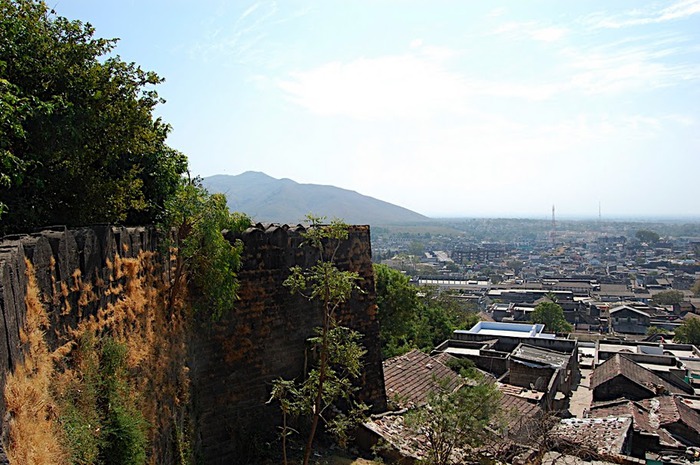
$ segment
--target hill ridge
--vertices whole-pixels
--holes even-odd
[[[296,223],[303,220],[309,213],[330,218],[339,218],[348,223],[357,224],[386,224],[429,221],[428,217],[400,206],[361,194],[356,191],[335,186],[309,183],[300,183],[289,178],[278,179],[259,171],[247,171],[238,175],[229,175],[219,174],[203,178],[203,186],[212,193],[226,193],[229,208],[249,214],[254,220],[281,223]]]

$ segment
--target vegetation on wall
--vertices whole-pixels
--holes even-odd
[[[50,323],[39,293],[38,286],[31,263],[27,261],[27,273],[28,283],[25,302],[27,311],[25,325],[20,332],[20,338],[26,349],[25,361],[7,376],[4,394],[6,405],[6,409],[9,414],[7,447],[6,451],[11,464],[31,464],[62,465],[68,463],[69,454],[62,440],[62,431],[55,414],[57,407],[51,388],[55,375],[55,369],[52,359],[53,355],[48,348],[44,335]]]
[[[146,463],[147,431],[148,426],[129,387],[127,357],[127,346],[107,336],[97,340],[91,333],[85,333],[74,351],[73,357],[79,376],[63,377],[60,388],[67,396],[58,399],[59,420],[63,428],[72,464],[123,464],[136,465]]]
[[[339,325],[337,321],[337,312],[354,292],[361,292],[357,283],[360,278],[356,272],[339,270],[336,264],[336,254],[342,241],[348,238],[348,226],[337,219],[326,225],[323,217],[308,216],[310,224],[303,236],[306,243],[318,251],[320,257],[309,270],[294,266],[284,284],[293,293],[298,293],[311,302],[310,312],[316,304],[321,307],[322,325],[317,330],[317,335],[310,339],[317,360],[301,382],[279,379],[274,382],[271,400],[279,402],[283,417],[282,439],[283,461],[287,464],[287,437],[293,432],[288,422],[290,417],[308,420],[308,431],[302,463],[308,465],[313,449],[314,441],[319,423],[325,424],[326,430],[337,438],[342,445],[347,439],[348,431],[366,408],[355,401],[354,396],[357,389],[353,382],[361,375],[362,361],[365,351],[359,342],[361,335],[355,331]],[[340,402],[345,406],[344,412],[337,408]]]
[[[210,194],[203,188],[198,180],[182,180],[176,194],[166,201],[160,225],[161,234],[165,239],[164,244],[175,256],[174,276],[169,291],[169,305],[173,304],[186,287],[192,290],[193,303],[196,309],[216,320],[233,307],[238,286],[237,273],[240,266],[240,254],[243,246],[239,239],[233,246],[222,236],[222,230],[243,231],[253,223],[245,214],[229,212],[224,194]]]
[[[171,128],[152,113],[161,100],[153,87],[163,80],[154,73],[112,55],[117,41],[94,37],[94,27],[58,16],[41,0],[0,0],[0,212],[3,213],[0,233],[28,231],[35,227],[50,224],[81,225],[99,222],[123,222],[138,224],[153,223],[167,201],[174,193],[187,166],[186,157],[164,143]]]
[[[175,458],[172,463],[187,463],[191,460],[188,417],[189,379],[185,362],[186,350],[185,339],[190,313],[185,305],[168,306],[165,276],[153,253],[143,253],[132,259],[116,255],[108,262],[107,275],[98,276],[91,282],[83,280],[78,269],[73,274],[70,283],[55,282],[51,295],[40,294],[31,263],[27,262],[27,319],[21,338],[28,345],[24,359],[9,376],[4,392],[9,420],[7,451],[11,463],[42,464],[142,464],[164,454]],[[79,317],[77,325],[59,338],[59,346],[51,350],[44,334],[50,329],[47,312],[50,305],[54,312],[65,314],[70,312]],[[93,303],[109,302],[94,314],[89,311]]]

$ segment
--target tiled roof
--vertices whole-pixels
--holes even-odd
[[[441,385],[439,380],[446,380],[448,389],[453,390],[462,385],[459,376],[443,363],[417,350],[412,350],[406,354],[389,359],[383,362],[385,386],[387,398],[394,401],[402,407],[417,406],[425,404],[428,399],[428,394],[439,389]]]
[[[520,397],[509,394],[503,394],[500,403],[501,411],[510,430],[517,430],[534,421],[536,416],[541,413],[541,409],[535,404],[531,403]]]
[[[517,397],[534,402],[539,402],[544,395],[544,393],[540,391],[532,390],[523,387],[505,383],[499,382],[497,386],[500,392],[505,395],[509,395]]]
[[[426,458],[429,446],[429,442],[425,434],[414,429],[406,426],[404,415],[406,411],[402,410],[397,412],[390,412],[378,415],[374,415],[362,425],[378,435],[402,456],[418,460]],[[502,412],[510,415],[506,417],[510,431],[516,432],[525,425],[531,424],[540,410],[537,406],[530,404],[523,400],[506,394],[501,399]],[[453,452],[454,463],[464,463],[460,458],[465,453],[463,449],[456,448]],[[501,425],[492,424],[496,429]],[[501,440],[507,441],[506,437]]]
[[[604,383],[618,376],[622,376],[644,388],[650,391],[652,397],[658,391],[657,387],[662,387],[666,392],[676,394],[684,394],[684,391],[674,386],[647,369],[619,354],[615,355],[597,367],[593,372],[591,376],[591,389],[594,389]]]
[[[447,366],[449,362],[459,360],[458,357],[456,357],[446,352],[439,352],[439,353],[431,355],[431,358]]]
[[[401,456],[419,460],[425,458],[428,445],[427,438],[422,434],[416,434],[404,426],[404,417],[402,413],[394,414],[391,413],[371,418],[363,424],[366,428],[375,433],[379,436],[391,446],[397,450]]]
[[[563,419],[552,431],[553,436],[559,439],[581,447],[590,449],[604,455],[613,455],[623,453],[624,443],[632,424],[632,417],[624,417],[588,418],[581,419],[577,418]]]
[[[671,434],[660,425],[658,416],[654,413],[641,402],[635,402],[624,399],[619,399],[614,401],[595,404],[591,406],[590,413],[593,417],[623,416],[626,415],[633,417],[633,428],[637,431],[647,434],[658,435],[662,446],[677,448],[683,446]],[[672,399],[669,397],[660,397],[657,399]]]
[[[640,402],[644,406],[657,416],[657,421],[660,426],[667,426],[679,421],[700,434],[700,414],[684,403],[683,399],[678,396],[664,396],[650,399],[646,399]]]
[[[613,313],[616,313],[625,310],[633,312],[650,318],[650,314],[641,310],[626,305],[622,305],[614,308],[609,311],[611,317]]]

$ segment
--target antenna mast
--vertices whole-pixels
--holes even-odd
[[[550,237],[552,243],[554,246],[555,240],[556,225],[555,214],[555,206],[553,203],[552,208],[552,223]]]
[[[555,205],[552,205],[552,230],[553,232],[556,228],[555,215]]]

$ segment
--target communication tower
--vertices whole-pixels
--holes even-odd
[[[552,222],[550,236],[550,240],[553,246],[555,243],[556,228],[555,211],[555,206],[553,203],[552,208]]]

